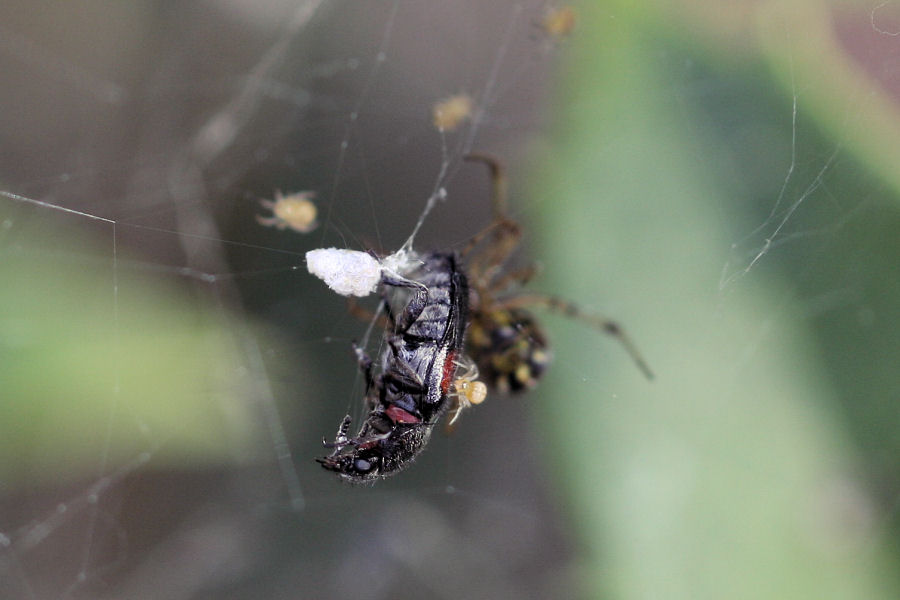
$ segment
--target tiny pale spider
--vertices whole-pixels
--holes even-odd
[[[460,93],[441,100],[435,103],[432,109],[432,118],[434,126],[440,131],[445,132],[450,132],[455,130],[465,121],[471,118],[474,108],[474,101],[468,94]]]
[[[478,366],[465,354],[456,364],[465,371],[457,375],[453,382],[453,391],[450,395],[455,402],[447,426],[447,430],[452,430],[454,424],[457,420],[461,412],[471,406],[481,404],[487,397],[487,388],[486,384],[478,380],[479,376]]]
[[[273,215],[269,217],[256,216],[257,222],[264,226],[271,226],[282,231],[287,228],[300,233],[309,233],[317,227],[317,208],[311,200],[316,194],[312,191],[304,191],[284,196],[280,191],[276,191],[274,200],[260,200],[260,204],[265,208],[271,210]]]
[[[561,38],[570,35],[575,26],[576,20],[576,15],[574,10],[571,6],[551,7],[546,12],[540,25],[546,33],[555,38]]]

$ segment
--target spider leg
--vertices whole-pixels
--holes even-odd
[[[539,272],[540,268],[537,263],[532,263],[526,266],[516,269],[494,280],[491,284],[489,290],[494,293],[498,293],[504,291],[514,283],[520,286],[524,286]]]
[[[468,270],[476,287],[487,287],[497,274],[502,271],[504,265],[520,244],[521,236],[521,228],[516,222],[509,220],[502,220],[495,223],[482,232],[474,236],[461,251],[461,256],[467,258]],[[481,244],[489,236],[490,240]],[[477,247],[477,251],[472,251]]]
[[[489,168],[492,184],[492,204],[494,220],[492,225],[473,237],[460,252],[464,258],[490,236],[490,242],[482,246],[474,258],[469,260],[469,271],[482,287],[486,286],[501,268],[518,246],[522,235],[520,225],[507,216],[507,182],[504,169],[501,163],[493,157],[481,154],[469,154],[464,157],[465,160],[482,162]]]
[[[466,407],[462,398],[458,396],[455,396],[450,399],[453,403],[452,405],[448,410],[448,419],[444,427],[445,433],[449,435],[454,433],[456,429],[456,422],[459,416]]]
[[[268,227],[274,226],[278,229],[282,230],[286,227],[282,221],[276,217],[264,217],[257,215],[255,215],[256,220],[260,225]]]
[[[517,246],[521,235],[521,228],[517,223],[507,218],[503,218],[492,221],[492,224],[470,238],[470,239],[460,252],[460,255],[465,257],[477,246],[483,242],[489,236],[493,236],[495,243],[502,241],[504,247],[508,247],[507,256]],[[505,255],[501,258],[505,260]]]
[[[506,210],[508,191],[508,186],[504,168],[501,162],[496,158],[487,154],[471,153],[464,156],[464,160],[484,163],[489,169],[493,187],[492,196],[492,203],[494,214],[494,219],[498,221],[507,219]]]
[[[540,307],[589,324],[601,331],[617,339],[647,379],[652,380],[655,376],[634,343],[621,326],[616,322],[601,316],[583,312],[577,305],[569,301],[553,296],[541,294],[521,294],[496,301],[495,307],[510,309],[532,307]]]

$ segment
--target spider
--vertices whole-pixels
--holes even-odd
[[[466,351],[491,388],[503,394],[520,392],[535,387],[552,360],[547,340],[540,325],[528,310],[533,307],[546,309],[584,322],[617,339],[647,378],[653,379],[652,372],[623,328],[614,321],[600,316],[585,313],[572,302],[550,295],[510,291],[515,284],[524,285],[537,271],[534,265],[514,270],[506,270],[507,261],[519,246],[522,234],[519,224],[507,215],[507,184],[504,169],[498,160],[488,155],[472,154],[465,156],[466,160],[484,163],[489,168],[492,182],[493,222],[488,228],[473,238],[460,253],[465,262],[471,291],[470,323]]]
[[[435,127],[440,131],[452,132],[460,126],[463,122],[471,117],[474,109],[474,100],[467,94],[462,93],[456,95],[450,96],[435,103],[432,108],[432,120]]]
[[[386,342],[377,367],[362,348],[355,347],[357,359],[366,381],[366,409],[369,413],[355,437],[348,436],[351,419],[349,414],[343,419],[334,442],[322,441],[334,451],[328,456],[316,459],[325,468],[339,474],[344,480],[352,482],[370,482],[397,472],[409,465],[424,448],[435,425],[450,406],[451,386],[459,380],[455,377],[468,319],[468,289],[466,275],[458,266],[455,254],[435,252],[424,256],[412,279],[382,274],[381,285],[413,290],[412,297],[399,316],[395,318],[386,294],[383,300],[389,326],[386,332]],[[460,391],[461,385],[457,384],[455,394],[466,394],[469,390]]]
[[[452,412],[447,424],[447,430],[452,431],[454,425],[462,411],[471,406],[481,404],[487,396],[487,386],[479,378],[478,368],[469,356],[464,356],[456,364],[465,371],[453,380],[453,392],[449,395],[455,402]]]
[[[299,192],[285,196],[280,191],[276,191],[274,200],[260,200],[260,204],[265,208],[272,210],[273,216],[267,217],[256,216],[257,222],[264,226],[273,226],[280,230],[288,228],[300,233],[308,233],[316,228],[318,224],[316,220],[317,212],[316,206],[311,200],[316,194],[312,191]]]
[[[541,26],[546,33],[552,37],[559,38],[567,36],[571,34],[576,24],[576,14],[573,8],[569,6],[564,6],[560,7],[554,7],[547,9],[541,22]]]

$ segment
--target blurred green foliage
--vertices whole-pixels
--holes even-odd
[[[247,452],[257,439],[256,423],[237,361],[231,332],[239,325],[226,323],[227,316],[180,289],[131,264],[123,270],[116,262],[130,260],[125,252],[111,253],[114,231],[110,225],[96,239],[91,233],[53,226],[61,214],[50,209],[24,209],[4,214],[3,258],[0,262],[0,395],[0,479],[6,484],[92,479],[152,460],[154,465],[184,466],[224,462]],[[106,247],[97,246],[104,238],[111,243]]]
[[[870,125],[893,132],[898,126],[895,115],[876,102],[851,106],[834,100],[862,93],[858,78],[848,78],[835,53],[810,56],[806,36],[829,8],[818,5],[817,20],[784,20],[809,8],[810,3],[768,3],[746,5],[710,9],[707,13],[685,1],[682,13],[584,3],[558,96],[554,156],[545,157],[534,187],[541,209],[537,254],[547,266],[543,286],[617,318],[631,333],[659,377],[647,383],[614,343],[563,321],[553,321],[557,360],[540,393],[536,417],[551,449],[547,468],[572,510],[569,525],[584,548],[581,577],[587,597],[638,598],[898,598],[894,504],[898,490],[898,385],[900,302],[896,168],[886,178],[884,161],[898,150],[853,129]]]

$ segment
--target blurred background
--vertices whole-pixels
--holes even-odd
[[[10,598],[898,598],[900,337],[900,7],[892,3],[800,0],[709,4],[686,0],[650,8],[615,1],[555,6],[539,1],[457,2],[365,1],[11,2],[0,8],[0,594]],[[430,198],[438,198],[415,239],[418,249],[460,249],[491,222],[490,185],[483,168],[461,161],[469,150],[494,154],[509,168],[510,210],[526,232],[516,263],[541,265],[529,289],[561,296],[624,325],[657,375],[647,382],[617,342],[579,322],[536,310],[556,358],[538,388],[518,397],[490,394],[485,404],[464,412],[452,436],[436,430],[426,451],[407,471],[371,486],[343,485],[313,461],[347,412],[359,420],[364,386],[350,349],[369,325],[348,314],[346,303],[305,271],[304,252],[321,246],[392,252],[408,239]],[[319,226],[307,234],[264,226],[255,217],[272,215],[259,201],[305,190],[315,191]],[[435,128],[433,105],[458,93],[472,98],[472,109],[454,130]]]

